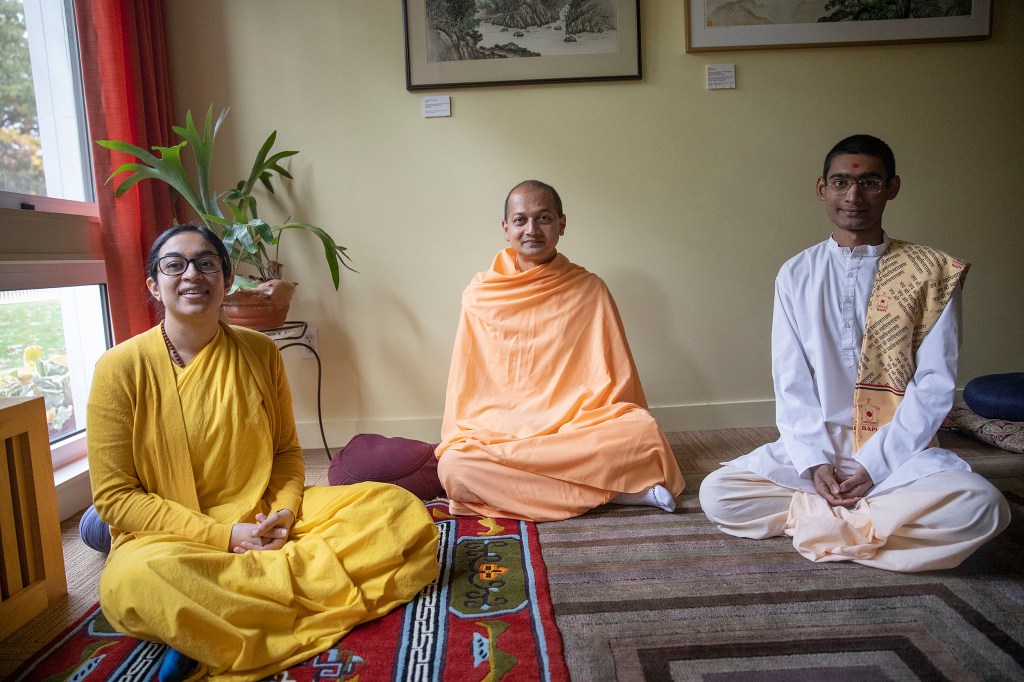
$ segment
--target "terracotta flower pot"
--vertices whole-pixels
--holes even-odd
[[[229,323],[259,330],[273,329],[282,326],[286,320],[290,305],[297,283],[283,280],[271,280],[260,284],[255,289],[239,290],[227,296],[224,301],[223,308],[224,314]]]

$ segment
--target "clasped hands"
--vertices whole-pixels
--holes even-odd
[[[256,514],[256,523],[236,523],[232,528],[229,546],[229,551],[241,554],[251,550],[255,551],[276,550],[282,548],[289,538],[290,531],[296,519],[294,513],[286,508],[267,515],[260,513]]]
[[[874,484],[868,472],[863,466],[859,465],[854,473],[847,477],[843,477],[841,473],[830,464],[821,464],[812,468],[812,481],[816,492],[831,505],[852,508],[857,504]]]

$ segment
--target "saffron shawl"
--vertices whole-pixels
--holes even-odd
[[[650,422],[646,400],[615,304],[602,279],[558,254],[552,262],[519,273],[514,252],[510,247],[497,254],[490,270],[478,274],[462,294],[462,315],[454,347],[440,444],[435,452],[440,459],[449,448],[483,448],[501,464],[608,491],[637,491],[659,482],[676,495],[683,489],[683,479],[663,435],[655,428],[635,432],[609,454],[610,432],[619,417],[641,413]],[[622,433],[635,428],[622,419]]]

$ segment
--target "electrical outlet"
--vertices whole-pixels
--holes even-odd
[[[318,329],[314,326],[308,326],[305,333],[301,339],[301,342],[313,348],[318,355],[320,351],[318,343]],[[308,348],[301,347],[302,357],[307,358],[314,358],[314,355]]]

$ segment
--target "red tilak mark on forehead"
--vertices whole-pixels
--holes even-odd
[[[860,167],[860,164],[858,163],[853,163],[852,165],[854,169],[856,169]]]

